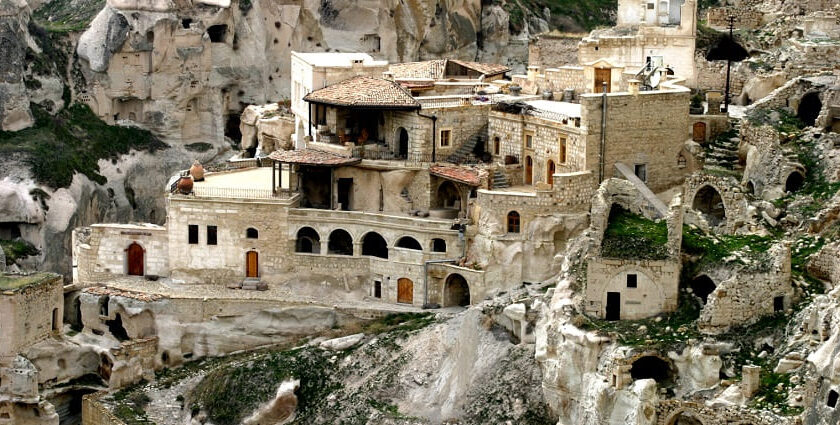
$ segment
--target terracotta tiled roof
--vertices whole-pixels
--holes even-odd
[[[394,64],[391,65],[389,71],[397,78],[421,78],[438,79],[443,78],[446,66],[446,59],[438,59],[419,62],[413,62]]]
[[[486,76],[492,76],[505,73],[511,71],[511,68],[499,64],[485,63],[473,62],[457,60],[452,60],[452,62],[473,70],[485,75]]]
[[[311,149],[304,149],[300,150],[296,150],[276,151],[270,154],[269,158],[278,162],[305,165],[312,165],[334,167],[354,164],[358,163],[362,160],[358,158],[350,158],[344,157],[331,153],[319,151]]]
[[[397,79],[412,78],[427,78],[439,80],[446,77],[447,62],[451,62],[482,74],[486,76],[492,76],[511,71],[511,69],[503,65],[495,64],[474,62],[451,59],[439,59],[420,62],[411,62],[391,65],[389,70]]]
[[[405,88],[396,82],[384,79],[364,76],[357,76],[309,93],[303,99],[308,102],[338,106],[355,107],[368,107],[398,109],[419,109],[420,105]]]
[[[430,167],[430,173],[443,178],[472,186],[480,186],[480,174],[478,170],[473,168],[460,166],[451,166],[435,165]]]

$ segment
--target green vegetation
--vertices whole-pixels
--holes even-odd
[[[4,240],[0,239],[0,245],[4,252],[7,266],[15,263],[19,260],[31,256],[37,255],[41,252],[30,243],[20,238],[12,240]]]
[[[746,117],[749,122],[755,125],[770,125],[781,133],[792,134],[798,134],[804,126],[799,118],[784,108],[772,109],[757,108],[751,111]]]
[[[5,154],[18,152],[27,154],[27,161],[31,168],[36,180],[40,183],[56,188],[69,186],[74,173],[79,172],[96,182],[102,184],[107,180],[100,174],[97,162],[101,159],[117,159],[121,154],[126,154],[132,149],[154,151],[167,146],[147,131],[135,128],[108,125],[96,117],[87,105],[75,104],[52,116],[37,105],[33,105],[32,110],[37,122],[33,127],[16,132],[0,132],[0,152]]]
[[[617,0],[503,0],[494,0],[494,4],[503,4],[504,9],[510,14],[509,24],[510,30],[517,33],[522,31],[529,16],[535,14],[542,16],[542,11],[547,7],[551,13],[551,25],[555,27],[562,26],[562,17],[569,17],[584,29],[590,30],[600,26],[606,26],[614,24],[612,16],[617,7]]]
[[[768,370],[763,369],[760,376],[760,385],[757,392],[750,403],[750,407],[763,410],[774,410],[778,409],[783,415],[798,415],[803,412],[804,408],[791,406],[788,402],[789,391],[796,385],[791,383],[791,375],[786,373],[778,373],[772,372],[772,369]]]
[[[127,425],[148,425],[155,423],[150,421],[146,415],[145,408],[151,400],[145,392],[135,390],[135,386],[121,390],[114,394],[114,400],[118,403],[113,413]],[[143,381],[140,385],[146,385]]]
[[[39,8],[35,10],[33,14],[34,20],[51,32],[70,32],[83,31],[98,13],[104,8],[106,0],[53,0],[46,3]]]
[[[58,276],[52,273],[42,272],[24,276],[10,276],[0,275],[0,290],[14,290],[41,283],[47,280],[57,277]]]
[[[768,258],[766,253],[775,241],[773,237],[753,235],[708,235],[695,228],[684,226],[683,230],[682,249],[683,253],[694,258],[690,267],[684,267],[691,274],[704,266],[713,264],[726,263],[746,265],[749,261],[750,265],[765,265]]]
[[[660,260],[668,257],[667,241],[668,239],[666,222],[662,220],[655,222],[644,217],[630,212],[618,205],[614,205],[611,209],[607,228],[604,234],[602,245],[602,256],[609,258],[620,258]]]
[[[643,347],[651,349],[666,350],[673,349],[693,338],[701,337],[696,325],[696,321],[699,316],[701,307],[698,299],[681,289],[678,309],[674,312],[640,320],[631,320],[609,321],[601,319],[592,319],[579,314],[576,319],[576,325],[585,330],[595,330],[616,339],[621,344],[634,347]]]

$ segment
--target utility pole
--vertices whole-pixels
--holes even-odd
[[[727,65],[726,82],[724,100],[724,110],[723,112],[728,114],[728,108],[730,101],[730,80],[731,58],[727,58]],[[737,18],[733,15],[728,16],[728,21],[729,35],[730,39],[734,41],[733,35],[734,23]]]

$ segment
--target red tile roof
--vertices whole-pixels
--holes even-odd
[[[451,166],[435,165],[430,167],[430,174],[438,176],[446,179],[473,186],[479,186],[481,180],[479,171],[473,168],[460,166]]]
[[[336,83],[310,93],[303,98],[306,102],[348,107],[360,107],[398,109],[419,109],[420,105],[405,88],[396,82],[384,79],[365,76],[358,76]]]
[[[331,153],[319,151],[311,149],[304,149],[300,150],[296,150],[276,151],[270,154],[269,158],[278,162],[305,165],[311,165],[333,167],[355,164],[361,162],[361,159],[344,157]]]

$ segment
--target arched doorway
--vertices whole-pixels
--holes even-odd
[[[755,186],[753,182],[752,181],[748,181],[746,185],[746,190],[749,195],[755,196]]]
[[[140,276],[144,276],[144,250],[140,244],[133,242],[127,249],[127,265],[128,275]]]
[[[258,253],[255,251],[248,251],[246,254],[246,277],[250,278],[254,278],[259,277],[259,268]]]
[[[328,254],[353,256],[353,243],[351,235],[346,231],[342,229],[336,229],[329,235],[328,246]]]
[[[703,275],[696,278],[691,282],[690,286],[694,295],[698,296],[702,301],[705,305],[707,303],[708,297],[716,288],[714,281],[706,275]]]
[[[320,253],[320,238],[318,233],[312,227],[303,227],[297,232],[295,247],[295,252],[302,253],[312,253],[316,254]]]
[[[409,142],[409,136],[407,130],[401,127],[398,130],[398,157],[403,159],[407,158],[408,154]]]
[[[799,191],[802,187],[804,183],[804,176],[800,172],[796,171],[791,173],[786,180],[785,185],[785,191],[791,193]]]
[[[692,203],[692,208],[697,211],[703,213],[710,225],[715,226],[723,222],[726,218],[725,209],[720,193],[713,187],[707,185],[698,190]]]
[[[659,357],[651,355],[652,356],[644,356],[637,359],[632,363],[630,371],[631,376],[633,380],[646,379],[652,379],[661,384],[673,380],[673,371],[669,362]]]
[[[807,126],[814,126],[817,118],[822,108],[822,103],[819,97],[819,94],[815,92],[804,94],[799,104],[797,111],[797,115],[802,122]]]
[[[546,182],[551,185],[553,185],[553,175],[555,174],[556,170],[556,166],[553,160],[548,160],[547,165],[547,169]]]
[[[459,274],[455,273],[447,277],[444,290],[444,307],[455,306],[468,306],[470,303],[470,293],[468,284],[465,278]]]
[[[461,195],[456,186],[451,181],[445,181],[438,187],[437,194],[437,205],[439,208],[450,209],[460,209],[462,202]]]
[[[673,416],[673,418],[666,424],[671,425],[704,425],[697,416],[697,415],[691,412],[686,411],[682,411]]]
[[[703,122],[696,122],[693,126],[693,141],[698,142],[704,142],[706,139],[706,124]]]
[[[397,284],[397,303],[413,304],[413,281],[407,278],[399,278]]]
[[[385,259],[388,259],[388,250],[387,243],[381,235],[375,232],[369,232],[362,238],[362,256],[372,256]]]
[[[525,163],[525,174],[524,178],[527,185],[533,184],[533,161],[531,157],[527,155]]]

